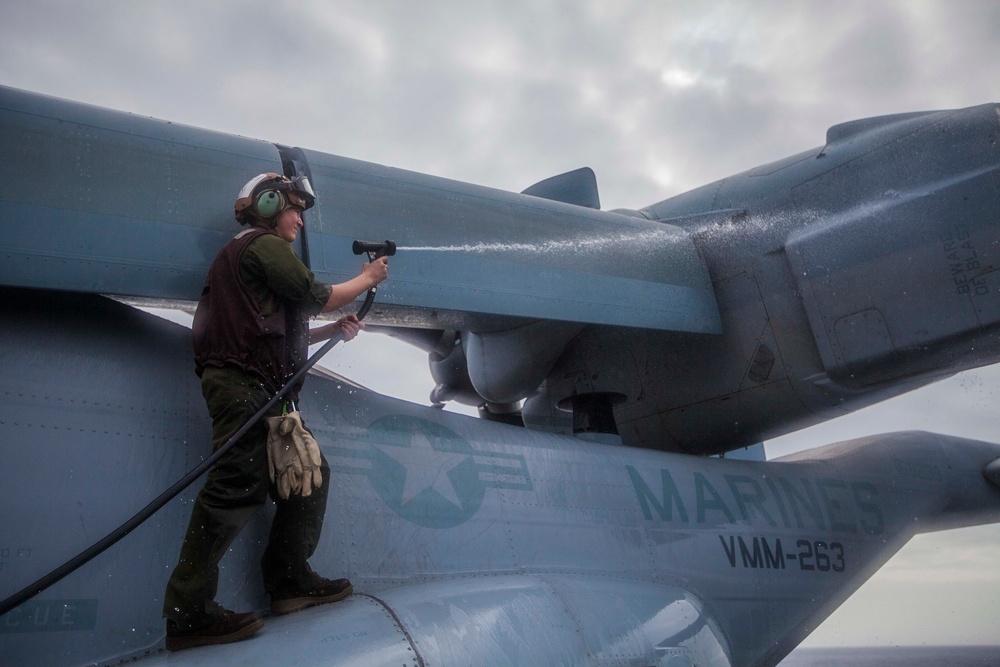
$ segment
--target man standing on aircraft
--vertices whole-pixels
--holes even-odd
[[[342,308],[387,277],[387,257],[367,263],[357,277],[333,286],[319,282],[297,256],[292,246],[303,223],[301,214],[316,202],[309,180],[267,172],[248,181],[235,202],[236,220],[248,227],[227,243],[213,261],[193,322],[196,369],[213,423],[213,445],[217,450],[275,394],[307,358],[308,344],[342,333],[346,341],[354,338],[364,325],[353,315],[309,332],[308,317]],[[297,401],[301,382],[291,388],[269,417],[258,422],[215,464],[195,502],[179,560],[166,588],[163,613],[167,621],[167,649],[172,650],[241,640],[255,633],[264,624],[259,612],[233,613],[215,602],[219,562],[234,538],[271,494],[277,509],[261,564],[273,613],[285,613],[342,599],[354,590],[347,579],[327,580],[313,571],[307,562],[317,547],[324,518],[329,484],[329,467],[308,431],[298,422],[290,434],[268,429],[267,421],[278,421]],[[294,455],[295,447],[288,445],[297,474],[284,478],[274,467],[270,445],[286,436],[308,445],[317,470],[310,470],[310,462]]]

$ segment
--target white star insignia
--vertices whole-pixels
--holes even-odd
[[[379,449],[406,468],[406,472],[401,504],[405,504],[427,489],[431,489],[461,510],[464,506],[452,483],[448,473],[467,459],[467,455],[453,452],[444,452],[434,449],[426,435],[414,427],[411,431],[409,447],[391,447],[379,446]]]

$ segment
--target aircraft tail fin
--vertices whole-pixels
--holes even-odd
[[[837,443],[774,459],[764,465],[769,477],[761,487],[773,495],[776,509],[769,515],[771,534],[766,537],[739,535],[734,538],[733,573],[745,575],[749,569],[763,580],[768,591],[752,610],[742,601],[723,611],[722,625],[738,636],[735,645],[752,647],[759,637],[783,637],[769,647],[761,643],[749,652],[768,656],[755,664],[774,664],[809,634],[895,554],[916,534],[1000,522],[1000,489],[986,480],[1000,453],[1000,445],[939,434],[912,431],[885,434]],[[742,555],[754,556],[757,545],[763,554],[771,548],[774,559],[761,558],[756,566]],[[746,475],[729,476],[736,486],[748,484]]]

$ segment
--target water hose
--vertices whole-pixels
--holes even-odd
[[[118,528],[67,562],[16,593],[0,602],[0,616],[4,615],[59,581],[125,537],[203,474],[259,421],[329,350],[344,338],[343,333],[338,333],[325,342],[323,346],[307,360],[303,366],[238,430],[216,451]],[[355,241],[353,248],[355,254],[367,253],[370,261],[395,254],[396,246],[392,241],[378,242]],[[373,286],[368,292],[365,300],[357,314],[359,320],[363,319],[372,306],[378,286]]]

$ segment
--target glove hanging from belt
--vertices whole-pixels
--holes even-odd
[[[268,469],[270,480],[276,484],[281,499],[287,499],[293,494],[309,497],[313,489],[321,487],[323,480],[320,467],[322,461],[318,444],[311,434],[302,423],[300,413],[296,410],[280,416],[267,418],[268,429],[267,446]]]

